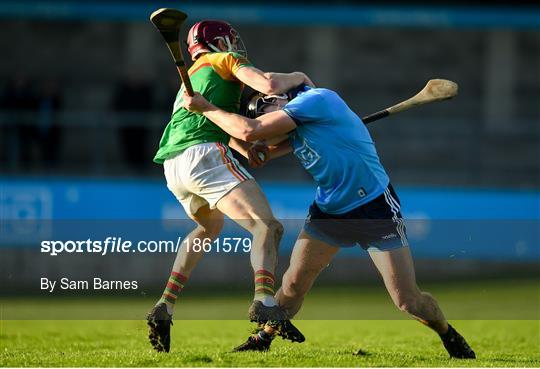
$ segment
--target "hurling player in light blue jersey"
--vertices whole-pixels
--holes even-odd
[[[362,121],[336,92],[327,89],[302,86],[288,94],[267,96],[258,93],[249,102],[245,116],[226,112],[212,105],[197,93],[194,97],[184,96],[186,109],[203,114],[230,135],[246,142],[244,154],[256,168],[269,160],[292,152],[317,183],[317,192],[304,226],[295,244],[288,269],[284,275],[281,288],[276,294],[276,299],[291,319],[299,311],[304,298],[322,269],[328,265],[341,247],[359,245],[367,251],[381,275],[395,305],[438,333],[451,358],[475,358],[475,354],[463,338],[446,320],[435,299],[417,286],[413,264],[400,211],[400,202],[379,159],[373,140]],[[236,350],[267,350],[270,346],[273,331],[269,326],[255,334]],[[248,145],[259,140],[266,140],[264,144]]]

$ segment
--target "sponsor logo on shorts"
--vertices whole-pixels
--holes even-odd
[[[385,235],[380,238],[387,240],[392,238],[396,238],[398,236],[394,233],[390,233],[392,234]]]

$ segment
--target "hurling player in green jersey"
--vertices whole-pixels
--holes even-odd
[[[182,205],[189,217],[197,223],[196,228],[186,237],[177,254],[168,282],[161,298],[148,315],[149,334],[150,342],[157,351],[170,351],[170,328],[174,306],[177,298],[204,252],[192,245],[217,238],[222,230],[225,214],[252,234],[253,238],[250,256],[255,287],[254,300],[249,309],[248,315],[251,321],[273,325],[282,337],[295,341],[302,341],[304,336],[286,319],[284,311],[279,308],[274,298],[274,276],[279,245],[283,231],[282,225],[275,219],[266,198],[253,178],[233,156],[229,147],[245,154],[251,145],[233,138],[202,115],[193,113],[183,108],[183,86],[176,97],[171,119],[164,131],[154,161],[163,165],[168,187]],[[265,94],[280,94],[302,84],[314,85],[304,73],[296,72],[286,74],[276,73],[265,73],[256,68],[247,60],[242,42],[236,30],[224,21],[202,21],[191,27],[188,36],[188,50],[194,62],[188,72],[194,89],[215,105],[229,112],[238,112],[244,83]]]

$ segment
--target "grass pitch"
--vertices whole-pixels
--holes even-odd
[[[253,326],[244,320],[179,320],[183,307],[188,311],[221,302],[220,297],[198,299],[193,294],[177,309],[177,318],[172,330],[171,353],[160,354],[153,352],[147,340],[147,328],[143,320],[2,320],[0,330],[0,366],[34,367],[303,367],[540,367],[540,323],[538,319],[516,320],[522,311],[524,317],[539,316],[533,312],[538,306],[538,282],[517,282],[512,290],[506,283],[489,285],[491,291],[499,290],[498,301],[493,301],[488,316],[495,320],[478,320],[481,313],[472,314],[477,308],[482,309],[487,303],[465,307],[451,306],[450,302],[460,295],[478,296],[482,292],[482,288],[468,285],[465,293],[460,285],[429,288],[438,297],[444,309],[446,303],[454,317],[461,316],[461,320],[451,319],[453,324],[467,339],[477,354],[478,360],[451,360],[435,334],[415,321],[403,319],[399,312],[382,320],[353,320],[346,310],[370,312],[366,305],[376,304],[381,310],[393,309],[390,302],[380,289],[368,290],[349,299],[340,299],[340,290],[318,290],[309,296],[302,315],[305,319],[295,322],[308,339],[302,344],[292,343],[276,338],[269,353],[230,353],[231,349],[245,340]],[[114,301],[105,300],[110,309],[137,310],[143,317],[149,307],[148,300]],[[13,309],[38,308],[34,300],[4,299],[2,303],[2,316],[7,317]],[[319,309],[331,309],[333,304],[339,304],[339,316],[349,320],[311,320]],[[231,296],[230,309],[245,308],[242,298]],[[91,305],[98,309],[102,301],[78,302],[81,308]],[[498,319],[506,309],[517,309],[506,312],[513,320]],[[58,302],[57,309],[65,309],[65,304]],[[469,313],[476,320],[464,320]],[[70,309],[76,309],[76,302],[71,302]],[[509,304],[508,300],[517,300],[517,304]],[[519,299],[528,295],[528,302]],[[354,356],[360,349],[363,354]]]
[[[1,366],[60,367],[199,367],[232,367],[239,366],[280,367],[370,367],[374,366],[393,367],[429,366],[442,367],[454,366],[491,367],[539,367],[539,321],[459,321],[454,324],[468,339],[480,359],[463,361],[449,359],[437,336],[417,323],[410,321],[302,321],[298,323],[308,340],[301,344],[293,344],[277,338],[268,353],[230,353],[231,348],[240,343],[248,336],[247,323],[242,321],[176,321],[172,333],[172,346],[170,354],[160,354],[152,351],[146,337],[146,327],[143,321],[8,321],[2,323]],[[364,355],[352,355],[360,350],[364,351]]]

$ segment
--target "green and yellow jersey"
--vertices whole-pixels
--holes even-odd
[[[226,111],[235,113],[239,112],[241,94],[244,86],[235,76],[238,69],[245,66],[251,66],[248,60],[236,53],[230,52],[216,52],[205,54],[198,58],[188,71],[194,91],[201,93],[206,99],[216,106]],[[176,97],[171,119],[167,125],[161,138],[158,151],[154,158],[154,162],[161,164],[168,158],[194,145],[209,142],[217,142],[227,144],[230,136],[201,114],[192,113],[182,107],[184,90],[183,85]]]

